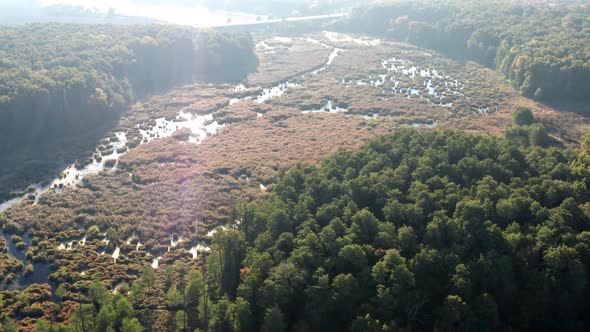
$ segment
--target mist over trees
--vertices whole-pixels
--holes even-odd
[[[438,56],[414,46],[383,42],[368,58],[363,39],[358,47],[331,45],[317,33],[308,37],[316,45],[293,63],[278,57],[261,58],[284,67],[272,75],[298,84],[275,101],[256,104],[256,96],[272,83],[244,82],[243,90],[232,85],[191,85],[137,106],[128,115],[153,114],[132,120],[121,130],[134,137],[148,121],[176,116],[181,108],[229,126],[202,145],[187,144],[188,129],[144,144],[121,159],[108,161],[119,170],[85,178],[81,185],[39,197],[32,195],[0,215],[0,286],[13,285],[19,275],[41,273],[37,263],[48,265],[44,283],[21,283],[22,287],[0,291],[0,331],[75,332],[205,331],[220,332],[257,331],[389,332],[393,331],[590,331],[590,192],[590,130],[576,147],[553,146],[557,131],[583,116],[555,125],[560,113],[519,96],[488,70],[469,64],[473,70],[457,71],[457,62],[432,60],[446,81],[480,83],[461,95],[472,102],[445,108],[425,108],[427,100],[410,92],[389,100],[382,96],[392,87],[383,83],[373,95],[375,65],[386,67],[382,55],[418,53],[413,71]],[[135,101],[192,82],[239,83],[259,65],[252,36],[161,25],[138,26],[33,24],[0,28],[0,152],[24,153],[23,145],[35,146],[68,135],[77,139],[85,132],[116,119]],[[388,1],[358,10],[336,25],[340,30],[367,33],[427,47],[501,71],[523,94],[537,100],[590,100],[590,21],[587,7],[535,7],[504,1]],[[259,6],[275,13],[292,12],[296,1],[201,1],[195,2],[230,10]],[[259,52],[288,53],[301,46],[294,32],[285,45],[260,43]],[[308,0],[300,3],[310,14],[356,0],[326,1],[313,8]],[[99,144],[99,158],[117,151],[112,134]],[[473,131],[504,132],[503,136],[468,133],[448,128],[459,124]],[[334,60],[330,66],[284,74],[295,68]],[[472,116],[460,111],[483,101],[489,106]],[[423,81],[425,94],[434,84],[416,73],[411,84]],[[497,121],[477,129],[466,122]],[[301,112],[314,103],[326,112]],[[323,104],[350,108],[345,115]],[[333,151],[342,143],[346,148],[324,157],[322,151]],[[144,4],[165,4],[159,0],[132,0]],[[141,144],[139,136],[121,152]],[[522,106],[495,108],[489,102]],[[331,136],[325,133],[336,128],[344,133]],[[445,113],[445,117],[430,119],[434,112]],[[409,112],[385,109],[389,104]],[[191,5],[189,0],[178,0],[177,5]],[[294,164],[301,159],[319,164]],[[468,92],[477,89],[483,92],[472,97]]]
[[[140,5],[172,5],[180,7],[189,7],[200,6],[212,9],[243,12],[281,17],[285,16],[300,15],[327,14],[335,11],[346,10],[353,6],[367,5],[367,0],[226,0],[222,1],[212,0],[197,0],[193,1],[187,0],[176,0],[172,1],[158,0],[131,0],[132,3]]]
[[[15,148],[14,142],[25,142],[53,135],[66,135],[84,131],[90,126],[95,126],[113,117],[130,105],[136,98],[164,91],[174,86],[196,81],[219,82],[238,82],[259,63],[253,51],[254,46],[250,36],[245,34],[224,34],[206,30],[161,26],[103,26],[44,24],[31,24],[22,26],[5,26],[0,32],[0,94],[0,150]]]
[[[471,60],[500,71],[526,96],[539,100],[588,100],[590,92],[590,10],[587,6],[571,5],[553,6],[526,5],[501,0],[487,1],[473,1],[445,0],[441,1],[392,1],[357,9],[349,21],[340,26],[344,30],[375,34],[438,50],[454,57]]]

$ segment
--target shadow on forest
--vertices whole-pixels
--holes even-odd
[[[106,118],[100,124],[92,123],[78,130],[67,133],[47,132],[35,135],[34,139],[20,140],[9,137],[3,133],[0,134],[0,141],[13,143],[0,146],[0,202],[8,199],[10,191],[26,189],[32,183],[49,182],[68,166],[78,161],[83,162],[90,158],[98,145],[118,122],[122,113],[117,112]]]
[[[542,104],[563,112],[569,112],[578,114],[586,116],[590,116],[590,104],[586,101],[574,101],[566,100],[568,101],[561,100],[559,101],[547,101],[540,104]]]

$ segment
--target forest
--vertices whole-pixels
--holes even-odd
[[[101,274],[95,274],[94,281],[84,285],[69,285],[67,271],[57,270],[51,277],[60,283],[53,295],[47,286],[31,286],[18,296],[0,300],[13,313],[3,312],[4,331],[17,331],[13,316],[44,317],[36,323],[36,331],[140,331],[147,329],[174,331],[505,331],[580,331],[589,329],[588,308],[590,261],[590,132],[584,136],[579,147],[572,149],[545,146],[543,130],[527,108],[520,108],[514,114],[512,127],[507,138],[449,130],[423,131],[405,128],[373,140],[356,152],[341,151],[327,158],[320,167],[299,164],[283,174],[265,201],[237,203],[232,213],[235,221],[214,233],[208,261],[197,269],[180,260],[157,272],[149,265],[131,279],[116,286],[114,295],[101,281]],[[73,315],[67,323],[59,323],[65,309]],[[82,293],[70,292],[75,287],[85,288]],[[47,304],[52,295],[60,300]]]
[[[568,100],[587,101],[590,95],[590,7],[579,4],[551,6],[529,5],[505,0],[481,1],[440,0],[436,1],[388,1],[358,8],[350,18],[339,24],[340,30],[354,32],[369,33],[437,50],[456,58],[471,60],[488,67],[501,71],[523,95],[538,100],[558,102]]]
[[[0,30],[0,139],[0,153],[5,157],[0,168],[0,201],[10,198],[11,191],[24,189],[30,184],[53,177],[67,165],[76,162],[84,164],[92,162],[91,151],[135,101],[163,93],[172,88],[193,82],[214,83],[240,81],[259,66],[251,36],[247,33],[223,33],[217,31],[176,26],[156,25],[84,25],[45,23],[33,24],[4,26]]]
[[[386,0],[354,10],[350,16],[300,25],[301,31],[313,27],[314,33],[299,35],[292,24],[279,25],[274,33],[230,33],[176,26],[27,24],[0,28],[0,202],[15,197],[0,211],[0,332],[124,332],[351,331],[355,332],[422,331],[590,331],[590,191],[590,119],[552,107],[552,102],[588,102],[590,77],[590,9],[573,0],[550,6],[537,1]],[[304,1],[302,7],[290,7],[296,0],[215,2],[227,10],[259,3],[274,13],[303,7],[313,13],[361,0]],[[64,181],[40,191],[51,158]],[[105,161],[96,172],[76,173],[89,160]],[[19,192],[10,192],[16,182],[33,184]]]
[[[142,26],[35,24],[18,26],[4,26],[0,31],[0,143],[0,151],[9,151],[21,147],[16,142],[26,143],[43,140],[56,135],[79,134],[108,121],[127,108],[136,98],[162,92],[172,87],[195,81],[220,82],[236,82],[244,78],[247,73],[256,69],[258,62],[250,36],[246,34],[224,34],[212,31],[159,25]]]

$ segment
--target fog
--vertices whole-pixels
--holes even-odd
[[[256,20],[256,15],[252,14],[233,13],[229,14],[215,10],[210,10],[201,5],[194,5],[196,1],[184,1],[180,0],[171,2],[167,1],[149,0],[140,1],[135,0],[38,0],[42,5],[46,5],[66,4],[78,6],[89,9],[97,9],[101,12],[125,16],[134,16],[151,18],[163,22],[185,25],[208,26],[220,25],[229,20],[240,23],[247,23]]]
[[[91,23],[138,23],[157,22],[196,26],[215,26],[227,24],[242,24],[262,21],[273,18],[280,18],[328,14],[342,11],[356,5],[366,4],[368,1],[356,0],[177,0],[173,1],[155,0],[0,0],[0,23],[8,24],[17,23],[59,21],[57,22]]]
[[[195,1],[176,1],[172,3],[167,1],[107,0],[39,0],[18,1],[0,0],[0,23],[19,23],[53,21],[83,23],[143,23],[136,18],[143,18],[147,21],[155,21],[163,23],[171,23],[183,25],[204,26],[213,26],[222,24],[229,21],[237,23],[245,23],[256,21],[257,14],[229,13],[215,9],[210,10],[201,5],[195,5]]]

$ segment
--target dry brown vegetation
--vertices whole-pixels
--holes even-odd
[[[257,54],[260,60],[260,64],[257,72],[249,75],[247,79],[248,86],[262,86],[266,87],[289,78],[296,76],[300,73],[312,70],[323,65],[326,61],[330,52],[330,48],[316,43],[312,43],[301,38],[289,38],[284,40],[272,38],[257,44]]]
[[[5,284],[10,284],[14,278],[17,272],[22,269],[22,263],[10,256],[7,251],[7,245],[6,240],[2,237],[0,237],[0,285]]]
[[[295,38],[286,47],[283,42],[271,41],[277,51],[267,54],[263,47],[258,48],[261,64],[259,72],[248,77],[249,89],[242,90],[226,85],[190,85],[135,105],[111,131],[111,136],[120,131],[127,132],[132,150],[121,159],[118,169],[86,178],[81,186],[65,188],[62,193],[49,192],[35,205],[29,200],[7,211],[0,221],[4,229],[17,233],[28,232],[34,239],[28,249],[32,261],[49,261],[53,268],[52,280],[66,287],[65,304],[73,304],[77,293],[85,289],[97,272],[108,286],[133,281],[144,267],[151,263],[155,255],[162,255],[161,266],[166,267],[181,259],[189,266],[201,266],[204,257],[194,260],[188,250],[199,242],[207,242],[206,231],[231,221],[233,206],[239,201],[260,200],[266,196],[264,188],[270,189],[282,171],[299,162],[318,164],[328,155],[342,148],[353,151],[372,138],[400,125],[437,122],[439,126],[499,134],[510,124],[511,111],[518,105],[529,107],[556,139],[574,143],[589,126],[588,118],[570,113],[562,113],[519,96],[497,73],[471,63],[459,63],[405,44],[384,43],[374,46],[363,46],[348,42],[334,44],[320,34],[311,37],[344,49],[330,66],[316,75],[308,71],[322,66],[331,50],[319,44]],[[453,107],[436,107],[423,98],[389,93],[385,87],[348,83],[375,79],[383,72],[382,59],[404,58],[419,66],[434,68],[464,83],[463,97],[452,98]],[[227,125],[219,135],[207,138],[201,145],[187,143],[188,131],[180,131],[171,136],[140,145],[139,129],[151,127],[158,118],[174,119],[183,110],[198,114],[213,113],[216,120]],[[299,82],[299,86],[288,89],[284,95],[261,104],[249,99],[230,104],[230,99],[254,96],[270,83],[288,80]],[[112,227],[117,230],[107,245],[103,235],[89,234],[85,245],[75,243],[73,250],[57,250],[59,244],[81,239],[94,224],[103,232]],[[302,110],[321,108],[328,101],[349,109],[349,113],[324,113],[302,114]],[[18,291],[2,292],[10,304],[1,310],[5,315],[25,310],[17,301]],[[19,262],[2,253],[5,246],[0,237],[0,273],[13,270]],[[474,108],[498,104],[500,111],[495,114],[478,114]],[[167,251],[172,234],[181,235],[188,240]],[[424,80],[420,77],[400,82],[405,86],[419,86]],[[143,245],[136,251],[136,240],[128,245],[125,240],[135,234]],[[122,255],[115,264],[111,255],[118,244]],[[361,115],[380,114],[376,120],[364,120]],[[160,280],[164,280],[164,267],[157,270]],[[71,311],[64,310],[60,319],[67,319]],[[26,319],[20,326],[25,329],[32,322]],[[152,303],[149,307],[158,308],[163,303]],[[45,300],[41,299],[34,303],[44,306]]]
[[[294,88],[283,98],[272,102],[304,109],[315,109],[329,100],[348,108],[350,112],[370,115],[374,113],[387,117],[387,121],[399,124],[426,123],[437,121],[440,126],[457,128],[468,131],[485,132],[501,134],[510,123],[511,113],[518,106],[529,107],[554,138],[565,143],[577,142],[581,136],[590,126],[590,121],[587,117],[571,112],[564,112],[521,96],[504,80],[500,73],[483,67],[471,62],[457,62],[433,52],[402,43],[384,42],[371,46],[359,45],[352,42],[334,42],[319,34],[311,37],[343,50],[329,67],[318,75],[309,74],[303,78],[304,84]],[[409,62],[406,67],[414,66],[424,69],[436,69],[442,77],[449,76],[463,84],[462,96],[446,95],[443,101],[453,103],[451,107],[434,106],[425,97],[429,97],[424,84],[428,79],[418,75],[414,78],[395,75],[400,82],[397,88],[416,88],[423,97],[412,96],[408,98],[405,94],[391,94],[393,83],[389,82],[382,86],[358,85],[358,80],[366,84],[379,79],[379,75],[388,73],[383,69],[382,61],[392,58],[401,59]],[[478,107],[490,107],[490,114],[479,114]],[[500,112],[493,112],[497,105]]]

